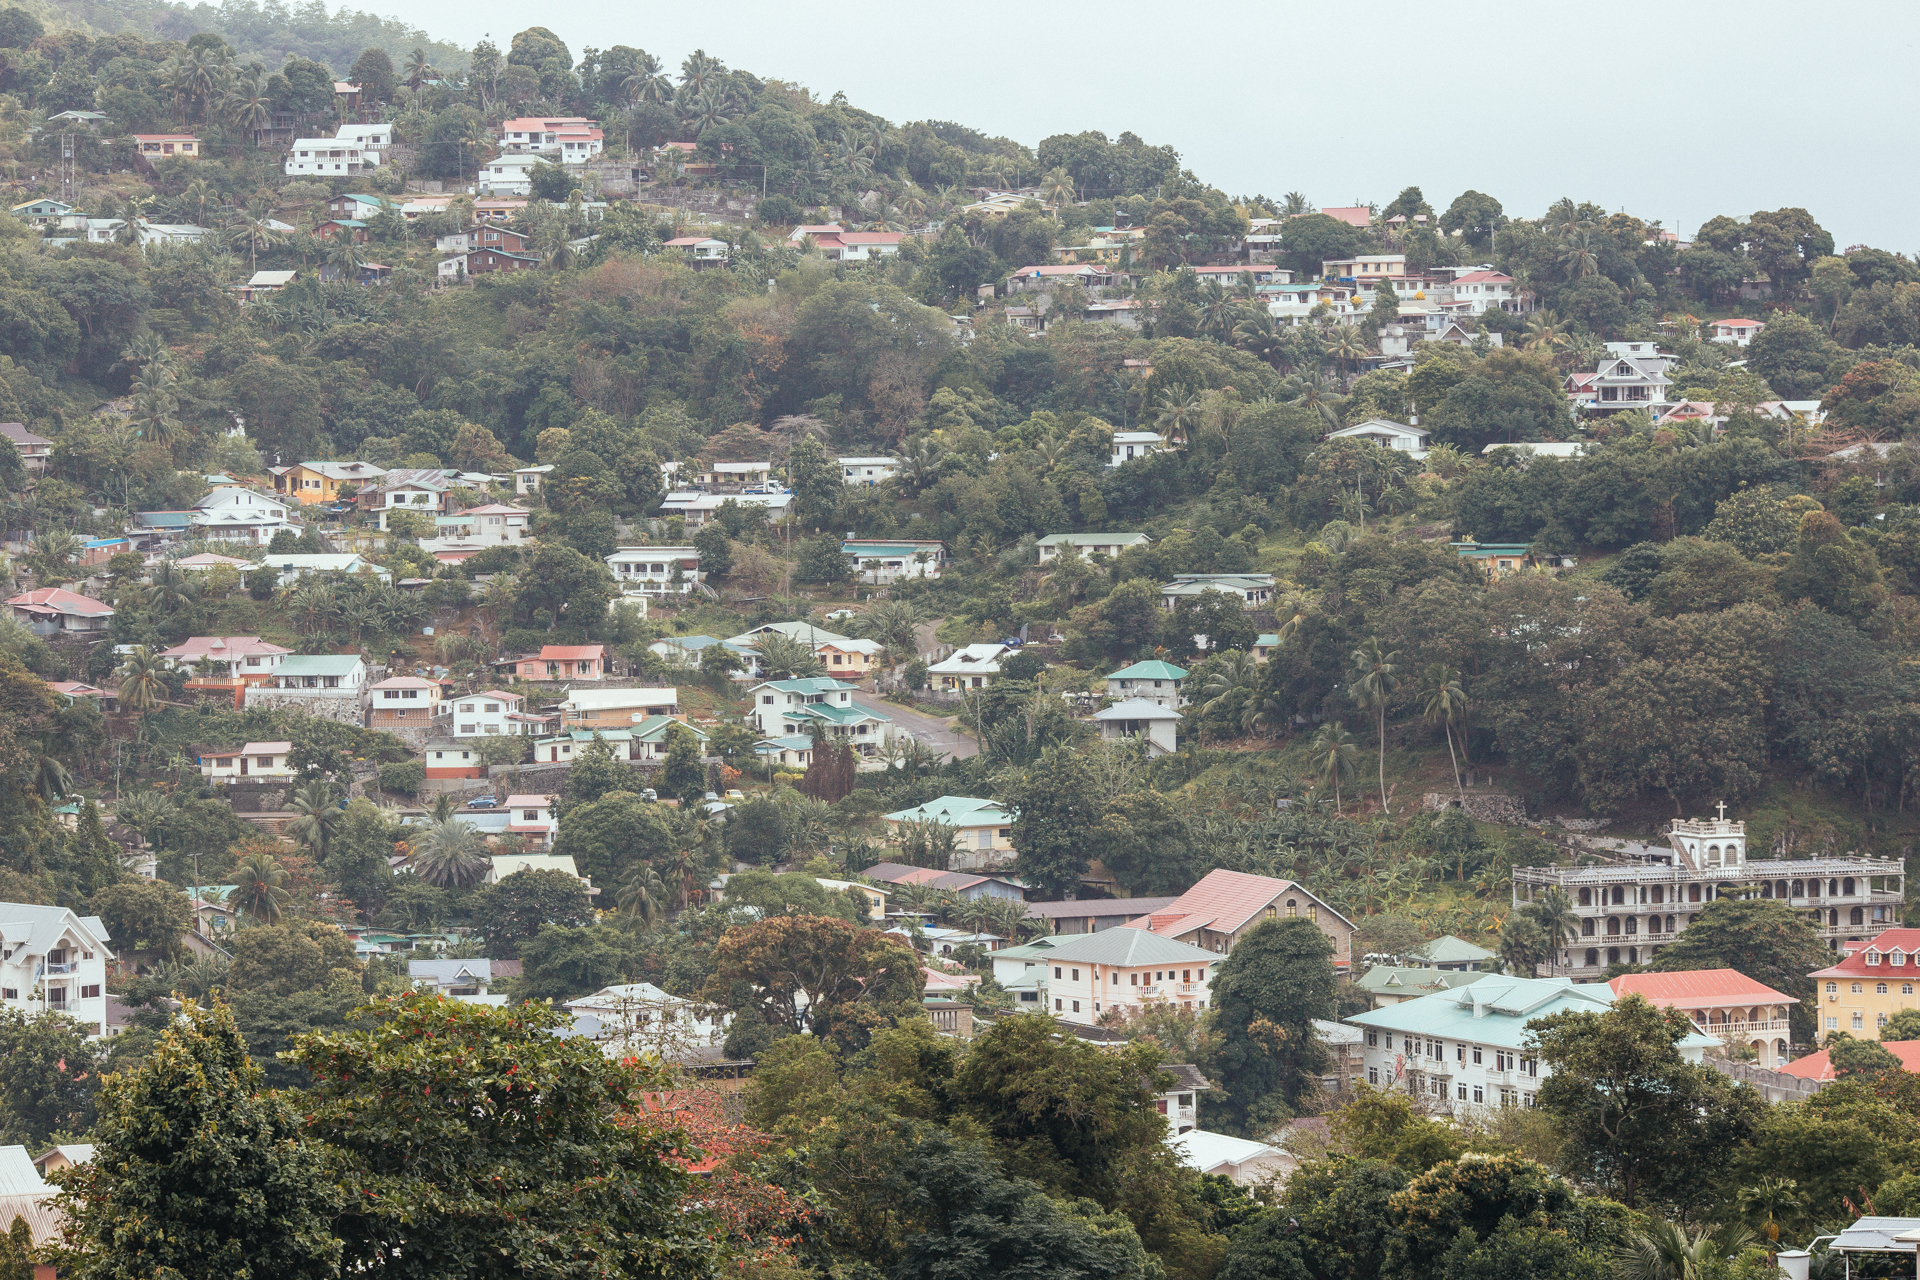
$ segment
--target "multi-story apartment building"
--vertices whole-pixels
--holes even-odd
[[[1805,915],[1829,947],[1839,951],[1843,943],[1862,943],[1898,923],[1904,895],[1904,860],[1843,856],[1793,860],[1749,860],[1744,822],[1726,820],[1724,804],[1717,817],[1676,819],[1670,828],[1671,848],[1628,849],[1624,865],[1519,867],[1513,870],[1514,905],[1536,900],[1556,886],[1566,893],[1580,919],[1580,938],[1564,943],[1552,962],[1556,972],[1592,978],[1610,964],[1645,962],[1687,928],[1707,903],[1723,898],[1755,898],[1785,901]]]

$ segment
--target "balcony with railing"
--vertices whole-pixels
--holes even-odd
[[[1713,1023],[1695,1023],[1697,1030],[1701,1033],[1725,1040],[1789,1036],[1791,1026],[1786,1018],[1781,1019],[1735,1020]]]
[[[69,975],[79,972],[80,965],[77,961],[55,964],[45,964],[45,973],[50,976]]]

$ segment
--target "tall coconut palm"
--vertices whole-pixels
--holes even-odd
[[[1321,727],[1316,733],[1309,747],[1309,757],[1323,785],[1331,785],[1336,793],[1336,810],[1343,815],[1343,806],[1341,796],[1341,780],[1352,776],[1356,754],[1353,736],[1339,720]]]
[[[668,889],[656,869],[649,864],[643,862],[636,864],[622,883],[618,897],[618,909],[647,928],[655,927],[666,919]]]
[[[415,844],[408,862],[413,871],[428,883],[441,888],[465,888],[476,884],[486,875],[490,862],[476,829],[457,816],[433,824]]]
[[[339,796],[332,782],[317,778],[294,792],[291,806],[296,815],[286,828],[286,834],[302,847],[310,851],[316,861],[324,863],[345,815],[339,806]]]
[[[768,632],[759,637],[755,646],[758,652],[761,665],[768,679],[803,679],[823,674],[824,669],[812,645],[777,632]]]
[[[1204,409],[1204,397],[1183,385],[1166,387],[1161,393],[1155,425],[1172,444],[1184,445],[1199,422]]]
[[[337,233],[329,239],[326,255],[327,263],[335,268],[335,280],[344,283],[356,283],[364,260],[361,246],[355,243],[350,230]]]
[[[1766,1176],[1738,1191],[1737,1200],[1740,1210],[1771,1252],[1779,1241],[1783,1222],[1791,1224],[1801,1219],[1807,1205],[1807,1198],[1798,1189],[1798,1182],[1792,1179]]]
[[[1302,215],[1311,211],[1311,206],[1307,198],[1301,192],[1293,191],[1286,194],[1283,199],[1283,205],[1281,211],[1283,217],[1292,217]]]
[[[1543,351],[1551,355],[1556,349],[1566,346],[1571,338],[1566,324],[1552,311],[1541,311],[1528,320],[1526,328],[1527,335],[1523,344],[1523,349]]]
[[[1327,355],[1337,361],[1343,371],[1349,371],[1370,354],[1365,339],[1357,327],[1350,325],[1338,325],[1328,337],[1326,351]]]
[[[143,644],[133,650],[116,672],[121,682],[118,693],[119,701],[144,717],[162,703],[167,688],[162,675],[165,668],[159,655]]]
[[[1552,976],[1558,954],[1566,944],[1579,938],[1581,923],[1570,896],[1558,885],[1549,887],[1545,894],[1528,904],[1525,909],[1541,927],[1550,945],[1548,960],[1550,977]]]
[[[1443,662],[1428,664],[1423,675],[1421,692],[1425,700],[1423,715],[1428,722],[1442,722],[1445,730],[1459,798],[1464,807],[1464,790],[1450,729],[1455,715],[1467,706],[1467,698],[1457,671]]]
[[[440,72],[434,67],[425,51],[416,47],[407,57],[402,74],[406,83],[417,93],[426,81],[440,78]]]
[[[291,893],[286,889],[287,873],[268,853],[253,853],[243,859],[233,873],[235,886],[231,899],[236,908],[264,925],[279,922]]]
[[[1349,657],[1350,688],[1356,704],[1376,710],[1379,753],[1379,782],[1383,813],[1388,808],[1384,779],[1384,718],[1387,704],[1397,684],[1399,651],[1385,652],[1378,637],[1369,637]]]

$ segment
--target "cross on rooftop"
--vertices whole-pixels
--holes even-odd
[[[1720,821],[1724,822],[1727,805],[1722,800],[1717,807]]]

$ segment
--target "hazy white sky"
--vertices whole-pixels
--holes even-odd
[[[1521,6],[1484,0],[1380,0],[1364,5],[1272,0],[1216,0],[1191,7],[1162,0],[976,0],[960,6],[878,0],[819,8],[767,0],[737,0],[702,11],[555,0],[533,6],[498,0],[360,0],[466,46],[487,32],[504,50],[513,32],[537,23],[553,29],[574,50],[628,43],[674,66],[696,46],[758,76],[799,81],[824,96],[843,89],[855,104],[893,120],[948,119],[1032,145],[1050,134],[1095,129],[1174,146],[1201,178],[1234,194],[1303,192],[1317,205],[1389,201],[1404,185],[1418,185],[1437,210],[1468,187],[1494,194],[1512,215],[1536,216],[1562,194],[1627,211],[1690,234],[1712,214],[1806,206],[1843,248],[1856,242],[1913,253],[1916,174],[1913,127],[1920,83],[1913,72],[1920,11],[1910,0],[1749,0],[1736,6],[1679,0]]]

